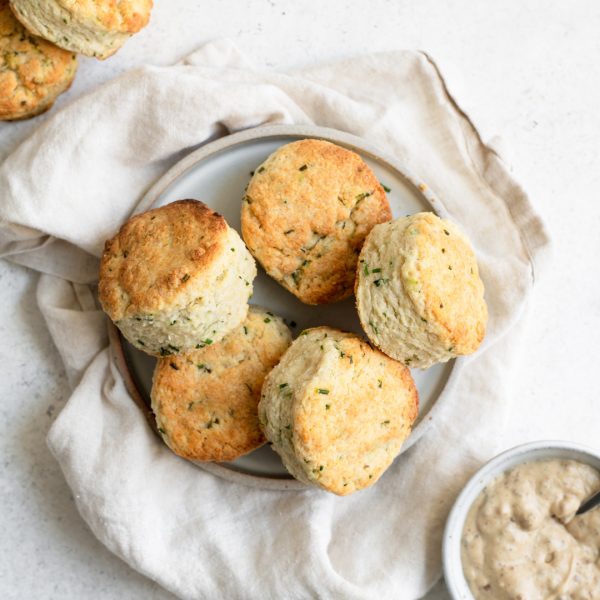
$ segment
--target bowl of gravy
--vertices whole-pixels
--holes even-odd
[[[471,479],[458,497],[447,520],[443,542],[444,577],[451,595],[455,600],[600,600],[600,507],[575,517],[581,503],[600,489],[600,451],[569,442],[555,441],[541,441],[522,445],[502,453],[483,466]]]

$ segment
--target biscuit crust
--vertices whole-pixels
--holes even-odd
[[[75,75],[77,67],[77,57],[72,53],[64,50],[47,41],[30,34],[14,16],[6,0],[0,0],[0,120],[13,120],[29,118],[48,110],[60,94],[68,89]]]
[[[303,139],[283,146],[273,153],[255,172],[248,186],[242,205],[242,235],[251,252],[271,276],[307,305],[329,303],[344,299],[352,294],[357,257],[366,236],[374,225],[391,219],[391,212],[385,192],[372,171],[358,154],[326,141],[314,139]]]
[[[171,355],[218,341],[230,330],[240,324],[247,315],[247,301],[252,292],[252,282],[257,273],[254,261],[237,233],[227,225],[224,218],[199,201],[181,200],[131,218],[114,237],[106,242],[100,265],[99,296],[102,307],[129,341],[139,349],[157,356]]]
[[[287,469],[299,480],[339,495],[346,495],[369,486],[376,482],[398,454],[418,414],[418,393],[409,371],[404,365],[391,359],[355,335],[327,327],[319,327],[303,331],[265,380],[259,410],[261,426],[272,446],[280,455]]]
[[[188,354],[159,359],[155,369],[151,396],[158,429],[167,445],[177,454],[188,459],[200,461],[231,461],[261,446],[266,441],[259,426],[257,408],[264,379],[291,343],[291,334],[282,319],[259,307],[252,306],[244,323],[232,331],[220,342]]]
[[[437,362],[444,362],[454,357],[472,353],[478,348],[484,337],[488,314],[484,296],[484,290],[473,249],[465,236],[453,223],[441,219],[432,213],[420,213],[373,228],[361,252],[356,279],[356,302],[361,323],[370,340],[386,354],[413,367],[426,368]]]
[[[17,17],[29,31],[46,39],[65,49],[101,59],[105,59],[115,53],[129,37],[140,30],[148,23],[153,4],[152,0],[79,0],[75,2],[71,0],[10,0],[11,6]]]

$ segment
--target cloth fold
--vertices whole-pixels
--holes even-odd
[[[444,520],[457,491],[476,467],[503,444],[501,425],[511,418],[506,379],[514,353],[520,319],[549,244],[545,230],[520,186],[512,180],[497,152],[489,148],[450,95],[433,60],[420,52],[402,51],[373,55],[288,73],[257,70],[228,40],[209,44],[171,68],[147,67],[130,71],[57,112],[0,166],[0,254],[43,273],[38,286],[38,301],[75,391],[49,432],[48,443],[74,493],[79,511],[97,537],[126,562],[183,598],[280,598],[411,599],[421,597],[440,575],[440,537]],[[429,433],[396,461],[376,486],[344,499],[315,490],[278,492],[248,488],[219,479],[172,454],[148,428],[142,414],[129,397],[107,347],[105,320],[94,301],[93,286],[102,245],[128,217],[153,182],[178,159],[207,141],[230,132],[268,123],[313,123],[358,134],[407,165],[411,172],[431,186],[450,216],[466,231],[476,247],[490,311],[490,325],[484,348],[468,361],[452,389],[439,401]]]

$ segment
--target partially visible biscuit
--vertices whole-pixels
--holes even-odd
[[[454,224],[431,213],[419,213],[373,228],[362,249],[356,281],[356,302],[361,323],[370,340],[385,353],[411,367],[427,368],[433,364],[474,352],[484,338],[488,314],[484,296],[484,290],[473,249],[465,236]]]
[[[269,274],[302,301],[308,304],[332,303],[352,295],[357,258],[366,236],[374,225],[391,219],[391,213],[385,192],[372,171],[358,154],[323,140],[305,139],[282,146],[257,168],[249,184],[242,205],[242,235],[251,252]]]
[[[391,359],[353,334],[326,327],[305,330],[294,342],[265,380],[259,407],[259,417],[263,431],[291,474],[299,480],[339,495],[346,495],[375,483],[399,452],[418,414],[418,393],[409,371],[404,365]]]
[[[69,88],[77,70],[77,59],[75,55],[29,33],[14,16],[6,0],[0,0],[0,120],[13,120],[29,118],[48,110],[59,95]]]
[[[99,298],[104,310],[129,341],[140,350],[155,356],[167,356],[206,346],[218,341],[245,319],[248,308],[247,302],[252,293],[252,282],[256,275],[255,263],[237,232],[229,227],[224,218],[199,201],[181,200],[131,218],[112,239],[107,241],[100,265]]]
[[[188,459],[202,461],[231,461],[255,449],[265,442],[258,420],[257,408],[264,379],[291,343],[291,334],[282,319],[263,309],[251,305],[246,322],[229,333],[221,342],[184,355],[159,359],[154,374],[151,396],[158,429],[167,445],[177,454]]]
[[[64,49],[101,59],[105,59],[113,54],[134,34],[148,24],[153,4],[152,0],[63,0],[10,0],[11,6],[17,17],[29,31],[50,41]]]

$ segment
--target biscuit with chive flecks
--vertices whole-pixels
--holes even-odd
[[[6,0],[0,0],[0,120],[14,120],[30,118],[49,109],[59,95],[69,88],[77,70],[77,57],[72,53],[64,50],[45,40],[30,34],[14,16]]]
[[[133,217],[106,243],[100,266],[99,299],[104,310],[129,342],[142,351],[155,356],[169,356],[216,343],[246,318],[249,298],[252,294],[252,283],[256,275],[256,265],[237,232],[228,226],[224,218],[201,202],[194,200],[181,200]]]
[[[344,299],[352,294],[357,258],[365,238],[373,226],[391,219],[391,212],[385,192],[372,171],[358,154],[323,140],[303,139],[283,146],[270,155],[254,172],[242,202],[242,235],[249,249],[270,276],[307,304],[324,304]]]
[[[46,39],[67,50],[89,56],[104,59],[112,55],[134,34],[147,25],[153,5],[152,0],[70,0],[10,0],[11,7],[17,17],[30,32]]]
[[[190,460],[207,461],[231,461],[261,446],[266,441],[259,426],[257,408],[264,379],[291,343],[291,334],[282,319],[263,308],[251,306],[245,321],[217,343],[183,355],[159,359],[155,368],[151,396],[158,429],[167,445],[177,454]]]
[[[452,223],[426,211],[373,228],[367,238],[360,255],[356,278],[356,301],[361,324],[371,342],[388,355],[411,367],[425,368],[461,355],[473,353],[483,340],[488,316],[483,284],[480,278],[476,258],[469,242],[461,231]]]
[[[402,364],[391,359],[355,335],[327,327],[319,327],[303,331],[265,380],[259,405],[259,417],[262,429],[290,473],[299,480],[339,495],[346,495],[369,486],[376,482],[398,454],[418,414],[418,394],[409,370]]]

